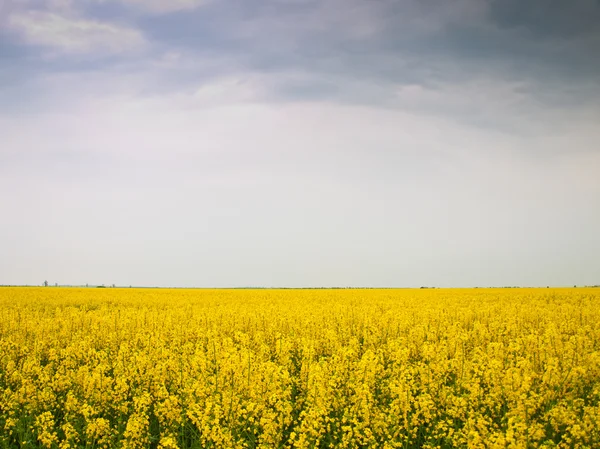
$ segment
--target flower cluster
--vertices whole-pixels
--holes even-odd
[[[4,288],[0,290],[0,447],[93,448],[385,448],[600,448],[600,289],[330,290],[215,290]]]

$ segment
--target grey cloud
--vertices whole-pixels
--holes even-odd
[[[179,65],[168,71],[168,78],[174,80],[170,89],[189,89],[214,77],[234,75],[246,71],[270,74],[300,73],[304,79],[300,82],[291,78],[289,87],[280,82],[273,88],[272,95],[294,101],[305,94],[334,100],[362,102],[373,93],[373,103],[385,102],[385,97],[399,84],[419,84],[433,89],[483,78],[509,83],[519,82],[526,86],[531,96],[550,106],[596,100],[595,95],[600,77],[600,63],[594,55],[600,53],[598,42],[593,37],[597,35],[598,4],[588,0],[565,3],[535,1],[526,3],[480,0],[443,1],[339,0],[309,1],[234,1],[228,2],[209,2],[200,8],[148,16],[137,16],[119,2],[81,3],[81,12],[109,20],[117,17],[142,30],[150,42],[149,53],[117,63],[145,69],[168,53],[177,52],[183,55]],[[208,72],[184,61],[221,61]],[[113,68],[117,61],[95,57],[97,68]],[[61,61],[66,70],[77,70],[81,63],[73,58]]]
[[[532,17],[524,16],[510,21],[508,12],[499,13],[499,2],[472,1],[452,2],[369,2],[358,0],[347,2],[330,0],[322,2],[223,2],[189,13],[150,18],[139,22],[153,40],[174,48],[180,48],[197,57],[209,59],[217,54],[230,60],[229,73],[245,70],[274,74],[296,72],[306,75],[301,83],[292,80],[289,86],[276,85],[273,92],[291,100],[318,92],[326,98],[361,102],[369,93],[356,88],[360,83],[371,90],[391,91],[396,84],[417,84],[432,88],[484,78],[510,83],[521,82],[535,99],[551,106],[597,100],[595,93],[600,77],[600,64],[594,56],[598,49],[593,38],[581,43],[578,37],[556,28],[554,32],[560,39],[542,39],[522,30],[536,27]],[[576,18],[581,15],[581,8],[565,4],[566,16]],[[589,21],[589,34],[596,30]],[[382,94],[372,100],[380,103]]]
[[[8,23],[9,28],[21,37],[25,42],[44,47],[49,47],[60,52],[73,53],[107,52],[112,53],[124,52],[139,47],[144,44],[144,38],[138,30],[112,24],[49,12],[37,11],[25,11],[11,14]]]
[[[516,0],[491,1],[490,15],[493,22],[504,28],[521,30],[542,38],[572,39],[582,36],[597,36],[600,32],[600,3],[596,0],[575,0],[567,2],[556,0],[534,0],[523,2]]]
[[[562,16],[556,3],[534,2],[521,9],[517,3],[477,0],[464,0],[453,2],[408,0],[403,2],[354,0],[296,1],[234,1],[228,2],[210,2],[200,8],[153,15],[123,16],[130,25],[139,27],[149,42],[148,53],[130,58],[79,55],[53,63],[40,61],[37,65],[47,71],[95,72],[100,71],[140,79],[139,95],[160,95],[167,92],[189,95],[222,79],[254,77],[262,83],[261,100],[280,103],[313,100],[331,101],[347,104],[370,104],[388,108],[409,108],[415,111],[449,117],[479,126],[512,132],[537,131],[536,122],[555,122],[555,112],[565,107],[595,109],[600,103],[600,62],[593,57],[595,28],[590,18],[597,14],[597,4],[583,0],[563,5]],[[106,19],[124,14],[123,4],[116,2],[92,3],[84,8],[88,14],[98,14]],[[421,97],[397,95],[403,86],[420,86]],[[544,11],[549,19],[541,30],[535,11]],[[579,19],[583,24],[580,32],[574,33]],[[455,91],[460,91],[464,98],[456,98]],[[480,86],[489,87],[487,95]]]

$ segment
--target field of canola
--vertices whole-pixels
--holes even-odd
[[[0,448],[525,448],[600,448],[600,289],[330,290],[164,290],[136,289],[1,288],[0,293]]]

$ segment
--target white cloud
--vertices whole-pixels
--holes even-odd
[[[47,83],[55,98],[50,109],[34,114],[0,116],[0,134],[8,144],[0,148],[0,188],[12,193],[0,199],[0,210],[13,211],[0,224],[0,246],[16,256],[0,268],[14,282],[30,282],[47,277],[82,283],[97,278],[123,283],[171,285],[345,285],[500,284],[593,283],[598,271],[599,242],[596,238],[600,217],[596,206],[600,183],[593,168],[598,167],[598,154],[551,151],[542,157],[533,157],[569,143],[590,148],[599,139],[592,120],[572,120],[570,134],[563,134],[563,126],[554,126],[534,137],[508,136],[429,114],[381,108],[340,105],[324,102],[270,103],[247,99],[271,83],[251,73],[218,79],[186,97],[181,93],[140,97],[134,90],[145,86],[146,72],[137,79],[104,72],[94,76],[78,74]],[[486,90],[479,84],[463,91],[441,91],[429,100],[433,106],[456,102],[462,94]],[[510,96],[511,86],[499,86],[489,97],[508,96],[505,111],[520,95]],[[399,93],[405,97],[427,95],[416,87]],[[547,271],[538,275],[530,271],[543,260]],[[116,254],[123,265],[114,265]]]
[[[410,84],[400,85],[396,91],[398,104],[403,107],[445,115],[450,112],[461,119],[468,115],[493,120],[499,117],[513,116],[515,112],[528,113],[535,109],[536,114],[540,112],[538,106],[527,92],[528,86],[523,83],[506,81],[496,78],[484,78],[480,79],[472,79],[459,85],[443,84],[433,87],[428,87],[418,84]]]
[[[150,12],[159,14],[179,11],[190,10],[200,7],[210,2],[212,0],[115,0]],[[111,0],[102,0],[106,2]]]
[[[261,92],[264,96],[263,88],[258,82],[250,77],[231,77],[221,79],[202,85],[194,92],[193,99],[196,104],[210,106],[237,103],[242,103],[256,101],[261,99]]]
[[[55,13],[42,11],[23,11],[12,14],[8,19],[9,28],[20,35],[27,43],[54,48],[62,52],[71,53],[105,52],[112,53],[118,53],[138,48],[144,44],[144,38],[138,30],[115,24],[60,15]]]

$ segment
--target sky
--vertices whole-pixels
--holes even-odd
[[[600,4],[599,0],[173,0],[0,0],[0,284],[102,284],[195,287],[377,287],[560,286],[600,284]]]

